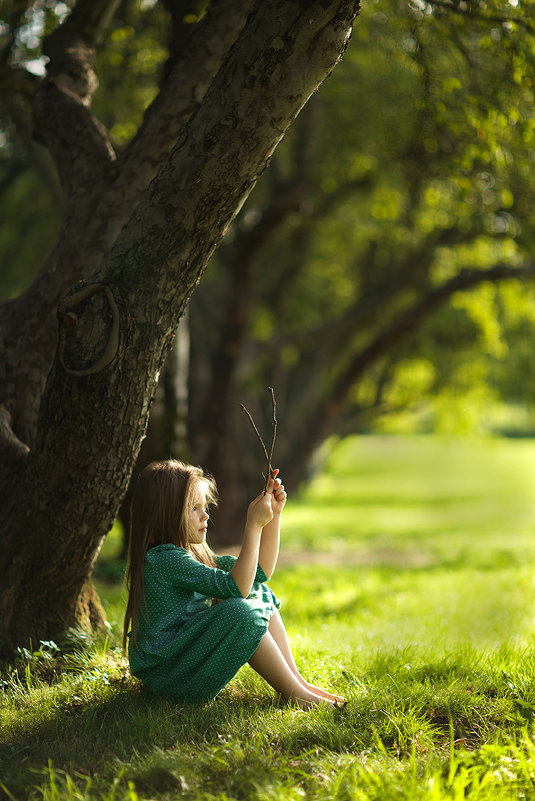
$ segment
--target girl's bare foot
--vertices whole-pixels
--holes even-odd
[[[290,696],[279,693],[277,697],[278,706],[283,706],[287,704],[297,706],[304,710],[308,710],[312,709],[316,706],[326,706],[329,708],[334,708],[340,705],[336,702],[313,693],[303,686],[302,689],[304,691],[297,696]]]
[[[312,694],[316,696],[307,700],[298,698],[295,702],[303,709],[311,709],[319,705],[319,706],[323,705],[333,709],[338,704],[333,701],[322,696]]]
[[[305,686],[313,693],[321,697],[329,700],[333,702],[338,705],[345,704],[348,700],[342,696],[337,695],[317,687],[307,682],[304,682]]]

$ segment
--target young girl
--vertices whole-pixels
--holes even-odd
[[[305,708],[318,704],[336,705],[344,700],[305,681],[297,669],[279,611],[280,602],[265,583],[272,574],[278,558],[281,515],[287,496],[275,470],[269,481],[266,494],[262,493],[249,504],[241,549],[238,557],[215,555],[206,543],[208,505],[215,502],[216,484],[198,468],[173,460],[149,464],[140,475],[133,497],[127,578],[129,596],[125,619],[123,646],[128,645],[131,672],[156,693],[184,702],[203,702],[215,697],[247,661],[281,696]]]

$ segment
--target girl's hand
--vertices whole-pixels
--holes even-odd
[[[272,494],[272,502],[271,504],[274,515],[281,514],[285,504],[287,496],[283,486],[279,478],[277,478],[279,471],[278,469],[274,469],[272,475],[268,481],[267,492]]]
[[[247,516],[247,523],[252,524],[261,528],[268,524],[273,519],[272,498],[272,494],[268,491],[266,494],[262,493],[249,504]]]

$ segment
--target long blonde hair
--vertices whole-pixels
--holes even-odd
[[[204,473],[201,468],[186,464],[174,459],[150,463],[144,469],[137,480],[131,507],[127,573],[126,580],[129,596],[124,620],[123,639],[123,652],[126,648],[128,629],[132,626],[131,641],[136,642],[138,635],[138,614],[142,608],[144,597],[143,571],[145,555],[150,548],[157,545],[170,543],[186,549],[200,562],[215,566],[215,557],[206,542],[194,544],[187,541],[186,514],[191,504],[192,496],[199,484],[206,488],[207,503],[215,504],[217,498],[215,481]]]

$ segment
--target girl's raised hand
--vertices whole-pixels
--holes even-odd
[[[279,478],[277,478],[279,471],[278,469],[274,469],[268,481],[267,492],[272,494],[272,501],[271,505],[274,514],[280,514],[284,507],[287,496],[283,486]]]
[[[247,518],[247,522],[259,527],[262,528],[270,522],[273,518],[272,497],[268,486],[268,491],[265,495],[263,492],[249,504]]]

